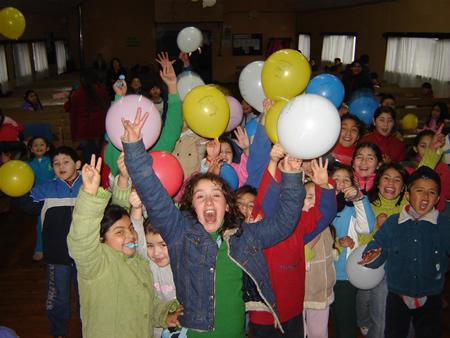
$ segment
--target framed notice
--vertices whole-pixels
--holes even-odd
[[[236,56],[262,55],[262,34],[232,34],[232,47],[233,55]]]

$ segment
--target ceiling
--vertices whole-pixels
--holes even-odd
[[[69,12],[79,4],[83,0],[2,0],[0,5],[3,7],[14,7],[24,11],[35,13],[48,14],[63,14]],[[293,8],[298,11],[310,11],[331,8],[354,6],[372,3],[386,2],[396,0],[286,0],[292,3]],[[220,1],[227,1],[225,0],[217,0]]]

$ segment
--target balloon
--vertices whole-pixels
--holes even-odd
[[[203,34],[198,28],[194,27],[186,27],[179,32],[177,38],[177,44],[180,50],[184,52],[189,53],[196,51],[201,45],[203,40]]]
[[[186,95],[194,88],[198,86],[206,84],[204,82],[199,75],[194,72],[190,71],[185,71],[178,76],[177,83],[177,90],[181,100],[183,101]]]
[[[357,96],[356,98],[351,100],[349,106],[349,113],[357,117],[364,123],[368,125],[372,124],[375,110],[379,107],[378,103],[373,96]]]
[[[257,125],[258,123],[256,118],[254,118],[252,119],[246,123],[245,127],[247,134],[249,138],[253,137],[256,133]]]
[[[272,107],[267,111],[265,119],[265,126],[266,132],[268,136],[272,143],[274,143],[274,144],[278,142],[277,127],[279,117],[282,111],[288,102],[287,100],[279,100],[281,101],[276,101]]]
[[[26,25],[25,18],[21,12],[15,8],[11,7],[7,7],[0,11],[0,33],[6,37],[10,39],[16,40],[21,37],[24,32]]]
[[[230,110],[230,119],[228,125],[226,129],[227,132],[231,131],[237,127],[241,122],[243,117],[243,110],[241,105],[239,101],[233,97],[231,96],[226,96]]]
[[[362,258],[362,254],[366,246],[364,245],[359,247],[352,251],[347,260],[346,265],[346,271],[349,280],[352,285],[359,289],[367,290],[375,287],[383,280],[385,272],[384,269],[384,264],[376,269],[372,269],[358,263]]]
[[[303,54],[296,50],[290,49],[283,49],[272,54],[266,61],[262,70],[262,83],[265,94],[267,97],[273,100],[278,100],[281,98],[285,98],[289,99],[303,92],[307,85],[311,75],[311,68],[309,62]]]
[[[401,121],[401,125],[404,130],[413,130],[417,129],[418,125],[418,118],[415,114],[411,113],[408,113],[403,117]]]
[[[233,168],[232,166],[227,163],[223,163],[221,166],[220,171],[220,177],[222,177],[230,186],[232,190],[236,190],[238,188],[239,184],[239,180],[236,172]]]
[[[33,185],[34,181],[34,174],[32,168],[25,162],[17,160],[12,160],[7,162],[0,167],[0,189],[7,195],[13,197],[17,197],[22,196],[29,192]]]
[[[263,68],[264,62],[262,61],[254,61],[246,66],[241,72],[239,78],[239,88],[241,95],[247,103],[261,113],[263,112],[263,102],[266,97],[263,90],[261,78],[261,73]]]
[[[149,153],[153,160],[153,169],[156,175],[167,192],[169,196],[174,196],[179,190],[183,183],[184,176],[182,167],[178,160],[171,154],[163,151],[153,151]]]
[[[289,101],[281,113],[278,120],[277,132],[279,141],[287,153],[300,159],[311,159],[319,157],[329,151],[335,144],[339,136],[341,127],[340,118],[337,110],[330,101],[318,95],[312,94],[303,94]]]
[[[186,122],[193,131],[199,135],[206,138],[218,138],[225,130],[228,124],[230,117],[230,109],[225,96],[216,88],[207,85],[203,85],[195,88],[187,94],[183,102],[183,115]]]
[[[311,94],[316,94],[324,97],[328,99],[333,103],[336,108],[339,108],[343,101],[345,92],[344,87],[340,79],[334,75],[328,74],[322,74],[314,77],[309,83],[306,89],[306,93]]]
[[[160,132],[162,123],[159,111],[157,109],[151,101],[141,95],[127,95],[112,104],[108,110],[105,122],[107,134],[114,146],[120,150],[122,150],[121,138],[124,132],[124,129],[121,121],[121,117],[127,120],[134,121],[135,116],[138,108],[141,108],[143,114],[149,111],[149,115],[142,129],[143,141],[146,149],[150,148],[158,139]]]

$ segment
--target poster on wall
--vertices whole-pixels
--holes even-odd
[[[241,56],[262,55],[262,34],[232,34],[232,48],[234,56]]]

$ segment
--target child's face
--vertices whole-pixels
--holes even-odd
[[[161,94],[161,91],[159,87],[155,86],[153,86],[150,90],[150,94],[152,98],[159,98]]]
[[[252,108],[244,99],[241,103],[241,104],[243,111],[244,114],[248,114],[252,112]]]
[[[245,216],[245,220],[248,221],[251,217],[255,202],[256,196],[251,193],[244,193],[237,196],[237,205],[241,213]]]
[[[193,196],[192,205],[197,215],[199,221],[203,226],[207,232],[213,232],[218,230],[223,221],[225,213],[229,210],[229,208],[226,202],[221,186],[217,183],[207,179],[203,179],[198,182],[194,189]]]
[[[34,92],[32,92],[28,94],[27,99],[30,102],[34,104],[36,104],[38,101],[38,97],[36,93]]]
[[[233,153],[231,146],[227,143],[221,143],[220,155],[222,155],[222,156],[228,164],[232,163]]]
[[[388,113],[382,113],[375,119],[374,120],[374,124],[376,131],[380,134],[384,136],[389,136],[391,133],[393,129],[395,122],[391,115]]]
[[[437,120],[440,118],[441,110],[439,106],[437,105],[436,105],[432,107],[431,114],[432,119]]]
[[[350,147],[354,145],[357,141],[359,138],[359,130],[355,121],[351,119],[345,119],[341,124],[341,130],[339,138],[339,143],[344,147]]]
[[[139,78],[133,78],[130,84],[130,87],[135,90],[137,90],[141,88],[142,86],[141,82]]]
[[[406,196],[410,204],[418,214],[421,217],[425,215],[432,210],[439,200],[438,187],[435,181],[425,178],[421,178],[412,183]]]
[[[363,177],[367,177],[374,174],[379,164],[376,155],[372,149],[367,147],[359,149],[355,156],[353,163],[353,169],[359,176]]]
[[[11,160],[11,153],[7,152],[1,152],[0,155],[0,164],[3,164]]]
[[[398,171],[393,168],[389,168],[381,175],[378,187],[380,193],[385,199],[389,200],[393,200],[397,198],[400,194],[404,185],[403,179],[401,175]]]
[[[312,160],[304,160],[302,163],[302,168],[304,172],[307,177],[311,177],[312,176],[311,161]]]
[[[70,181],[75,179],[77,175],[77,171],[81,165],[81,161],[74,162],[72,158],[68,155],[64,154],[59,154],[54,156],[52,164],[55,174],[59,178],[65,181]]]
[[[347,170],[342,169],[338,169],[333,173],[332,178],[336,183],[336,191],[337,193],[342,191],[347,188],[352,186],[352,182],[350,174]]]
[[[147,233],[145,237],[146,237],[147,247],[147,255],[154,263],[160,267],[164,267],[170,264],[170,260],[167,246],[165,242],[162,238],[160,234],[152,233]]]
[[[424,155],[427,148],[431,145],[432,137],[431,135],[427,135],[422,137],[421,138],[417,146],[416,148],[415,146],[415,151],[416,151],[419,157],[419,158],[423,158]]]
[[[130,248],[126,245],[132,244],[130,243],[136,244],[137,238],[137,233],[136,233],[129,217],[124,215],[124,216],[113,224],[106,232],[104,236],[104,243],[116,250],[121,252],[128,256],[134,255],[136,251],[136,247]]]
[[[31,146],[31,151],[37,158],[41,158],[48,152],[49,148],[45,141],[43,139],[39,138],[38,138],[34,140]]]
[[[387,98],[382,101],[381,106],[388,106],[394,108],[395,108],[395,100],[394,100],[391,98]]]
[[[303,206],[302,211],[308,212],[315,204],[315,187],[314,183],[309,183],[305,185],[306,196],[305,197]]]

